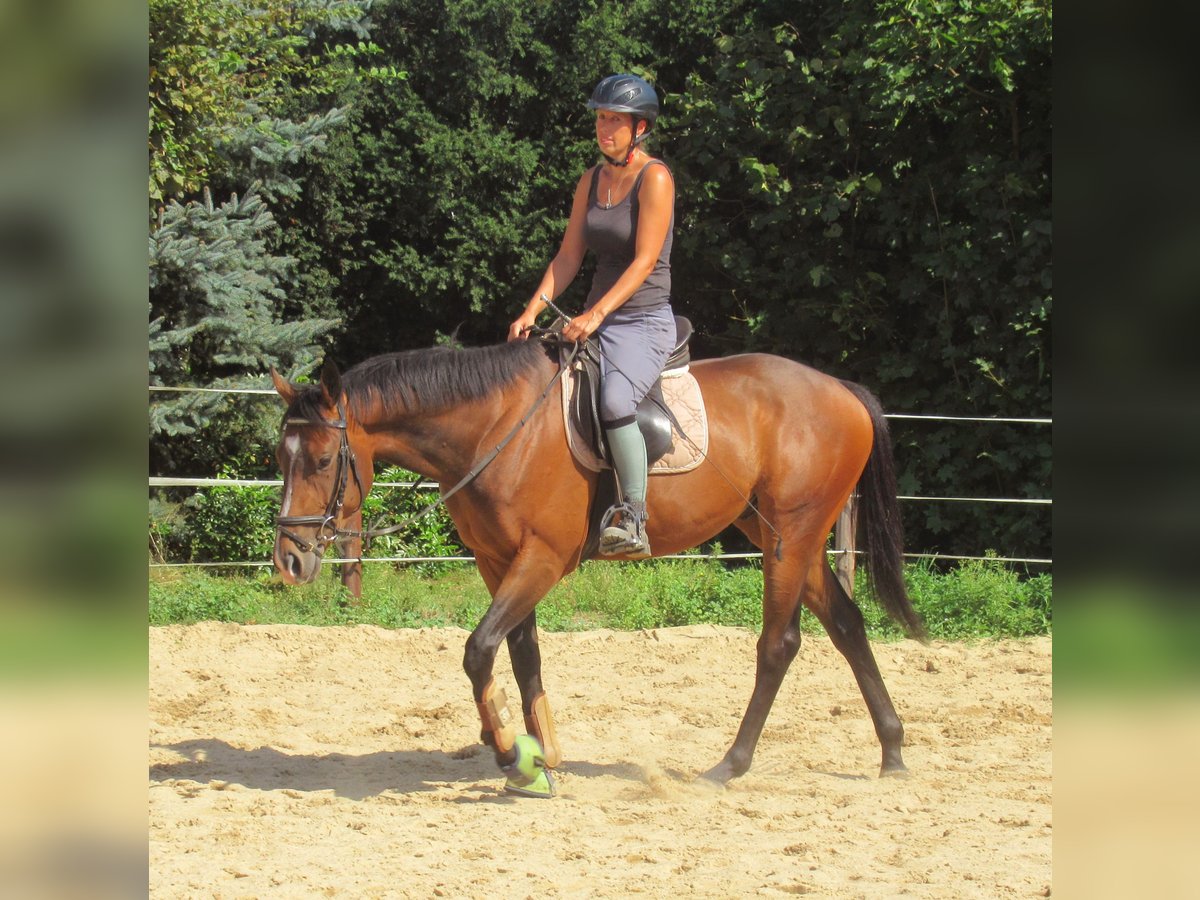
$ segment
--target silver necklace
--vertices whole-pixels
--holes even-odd
[[[613,178],[610,176],[607,192],[606,202],[602,206],[603,209],[608,210],[613,208],[612,196]],[[624,181],[622,181],[623,186]]]

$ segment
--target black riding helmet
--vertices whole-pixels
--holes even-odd
[[[592,110],[602,109],[634,115],[634,138],[629,153],[623,162],[606,157],[613,165],[627,165],[632,157],[633,150],[653,129],[659,110],[658,98],[654,88],[646,81],[631,74],[614,74],[603,79],[597,84],[586,106]],[[637,124],[640,119],[646,121],[647,127],[641,135],[637,135]]]

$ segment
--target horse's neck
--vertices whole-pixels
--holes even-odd
[[[512,419],[514,423],[526,412],[525,387],[515,384],[509,396],[519,398],[510,404],[499,396],[468,401],[433,412],[407,413],[393,420],[362,423],[364,431],[371,436],[372,455],[375,460],[401,467],[438,481],[455,480],[468,470],[478,457],[500,439]]]

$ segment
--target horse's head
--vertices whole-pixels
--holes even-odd
[[[346,399],[337,367],[328,360],[323,367],[319,388],[293,385],[272,368],[271,373],[276,389],[286,405],[276,455],[283,477],[283,496],[277,528],[273,560],[284,581],[290,584],[310,583],[317,575],[326,545],[340,538],[358,535],[362,525],[357,515],[372,480],[373,468],[371,459],[362,460],[362,469],[352,446],[353,423],[348,420]],[[352,518],[356,528],[346,527]]]

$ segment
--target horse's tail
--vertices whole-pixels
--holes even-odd
[[[912,606],[903,579],[903,531],[897,496],[897,487],[890,430],[878,399],[866,387],[850,382],[842,382],[867,409],[873,426],[874,438],[871,452],[857,486],[857,513],[864,545],[864,558],[872,592],[892,619],[906,630],[909,636],[927,644],[928,636],[922,619]]]

